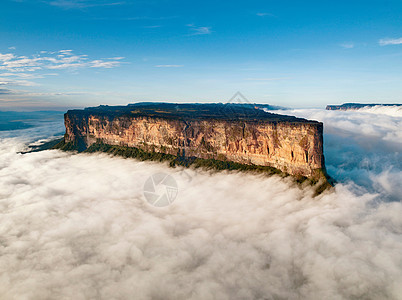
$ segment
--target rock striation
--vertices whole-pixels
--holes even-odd
[[[304,176],[310,178],[318,178],[325,174],[325,167],[323,151],[323,123],[294,117],[268,113],[253,105],[219,104],[182,104],[160,103],[139,103],[126,106],[102,106],[80,110],[69,110],[65,115],[66,133],[64,143],[73,144],[80,150],[84,150],[94,144],[100,143],[138,148],[148,152],[154,152],[223,161],[229,161],[248,165],[267,166],[273,167],[291,175]]]

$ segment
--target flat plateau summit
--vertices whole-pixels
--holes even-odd
[[[265,112],[264,108],[270,109],[270,105],[254,104],[197,104],[151,103],[142,102],[125,106],[101,106],[77,110],[69,110],[65,115],[66,134],[63,141],[58,147],[65,150],[74,149],[87,152],[100,151],[119,153],[135,153],[129,156],[156,157],[161,160],[168,158],[185,161],[185,165],[197,162],[201,165],[206,162],[228,167],[241,166],[261,168],[310,179],[319,180],[326,177],[323,149],[323,124],[316,121]]]

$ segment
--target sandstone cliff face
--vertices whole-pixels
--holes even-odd
[[[219,160],[228,160],[241,163],[274,167],[292,175],[301,175],[312,178],[317,177],[321,170],[325,170],[323,152],[323,124],[318,122],[289,122],[258,120],[243,121],[239,120],[199,119],[188,119],[184,120],[151,116],[116,116],[112,117],[94,113],[82,114],[69,111],[65,116],[66,133],[65,142],[78,142],[87,147],[98,141],[108,144],[135,147],[148,151],[154,151],[177,155],[178,151],[186,156],[193,156],[201,158],[211,158]]]

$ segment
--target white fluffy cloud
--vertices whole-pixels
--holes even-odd
[[[396,150],[384,136],[383,127],[388,126],[389,135],[398,135],[401,129],[392,127],[393,117],[385,116],[386,124],[381,127],[366,116],[359,119],[359,113],[349,114],[339,111],[344,123],[331,112],[306,110],[293,113],[323,118],[326,128],[341,128],[345,130],[330,133],[339,145],[336,151],[347,151],[351,147],[358,151],[337,159],[329,157],[340,153],[327,153],[327,158],[338,169],[353,163],[357,173],[368,173],[378,185],[373,191],[346,179],[332,192],[312,199],[312,190],[303,190],[280,178],[231,173],[215,173],[187,170],[192,180],[181,175],[181,169],[172,169],[158,163],[142,162],[99,154],[91,155],[74,155],[58,151],[48,151],[21,155],[14,152],[23,149],[25,140],[41,135],[41,128],[30,129],[23,136],[17,132],[2,133],[0,143],[0,210],[2,217],[0,228],[0,294],[4,298],[64,298],[85,299],[89,298],[144,299],[400,299],[402,283],[402,207],[394,176],[401,176],[401,168],[397,167],[388,172],[375,168],[367,169],[351,156],[370,157],[369,151],[362,151],[359,136],[370,138],[373,144],[382,143],[386,145],[381,151],[374,150],[383,161],[384,166],[391,163]],[[171,174],[178,183],[179,193],[175,202],[167,208],[150,207],[143,197],[143,184],[149,176],[160,171]],[[343,133],[348,130],[347,141]]]

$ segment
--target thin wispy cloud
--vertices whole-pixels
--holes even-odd
[[[70,96],[83,95],[87,95],[96,94],[94,93],[81,91],[61,92],[40,92],[20,91],[16,91],[16,94],[32,97],[40,97],[59,96]]]
[[[115,57],[99,59],[90,59],[87,55],[83,54],[79,55],[75,54],[73,50],[67,49],[56,51],[41,51],[37,54],[29,56],[21,56],[11,53],[0,54],[0,87],[7,87],[7,89],[2,89],[2,95],[13,97],[20,96],[51,96],[74,95],[77,94],[44,93],[46,94],[29,91],[21,90],[20,87],[32,87],[40,85],[32,80],[34,79],[45,78],[48,76],[54,76],[58,75],[57,71],[62,70],[78,71],[80,69],[88,68],[108,69],[120,66],[124,57]],[[8,89],[8,87],[17,87],[15,90]],[[53,70],[57,73],[49,73],[48,70]]]
[[[18,56],[12,53],[2,54],[0,52],[0,75],[5,76],[1,71],[2,70],[9,72],[5,74],[26,74],[26,72],[31,72],[49,69],[75,69],[88,67],[89,68],[109,68],[121,66],[121,61],[125,57],[117,57],[102,59],[90,60],[87,55],[77,55],[73,53],[73,50],[61,50],[56,52],[40,51],[40,55],[32,55],[31,57],[23,56]]]
[[[180,68],[184,66],[182,65],[176,65],[172,64],[168,64],[166,65],[157,65],[154,67],[161,68]]]
[[[59,53],[61,53],[63,55],[72,55],[72,51],[74,50],[60,50]]]
[[[31,81],[25,80],[17,80],[1,77],[0,78],[0,86],[36,86],[37,84]],[[3,75],[4,77],[4,74],[0,74]]]
[[[107,58],[105,59],[114,60],[121,60],[126,58],[124,57],[110,57],[112,58]]]
[[[394,45],[398,45],[402,44],[402,38],[383,38],[385,39],[380,39],[379,41],[379,45],[381,46]]]
[[[113,61],[109,61],[95,60],[89,63],[91,64],[87,65],[92,68],[112,68],[120,65],[120,62],[115,60]]]
[[[169,20],[177,18],[177,16],[129,16],[127,17],[101,17],[91,18],[91,20],[114,21],[158,21]],[[154,28],[161,27],[161,25],[154,25],[149,26],[143,26],[143,28]]]
[[[280,77],[276,78],[247,78],[244,80],[251,81],[274,81],[283,80],[290,79],[290,77]]]
[[[212,33],[211,28],[211,27],[200,26],[196,26],[193,24],[188,24],[187,27],[189,27],[191,31],[191,34],[189,35],[205,35],[210,34]]]
[[[275,16],[273,14],[265,12],[260,12],[255,14],[260,17],[269,16]]]
[[[0,95],[7,95],[12,94],[12,91],[8,89],[0,88]],[[1,83],[0,81],[0,85],[1,87]]]
[[[93,7],[102,6],[113,6],[125,4],[125,2],[108,1],[88,0],[54,0],[52,1],[47,1],[48,4],[54,6],[66,9],[80,9]]]
[[[41,75],[40,74],[24,73],[0,73],[0,76],[13,77],[28,79],[43,78],[44,76],[45,75],[59,75],[57,74],[52,74],[50,73]]]
[[[2,87],[0,81],[0,95],[3,95],[12,96],[12,99],[0,99],[0,101],[5,101],[14,99],[20,97],[26,98],[27,97],[31,98],[32,97],[42,97],[65,96],[75,96],[84,95],[88,96],[89,95],[100,96],[103,94],[101,93],[86,91],[65,91],[53,92],[43,91],[45,92],[20,89],[11,89]]]
[[[355,44],[351,42],[347,42],[340,44],[341,47],[345,49],[351,49],[355,47]]]
[[[163,27],[160,25],[150,25],[148,26],[143,26],[143,28],[151,29]]]

